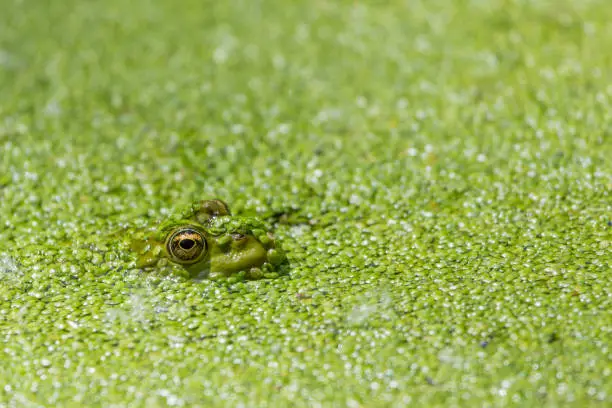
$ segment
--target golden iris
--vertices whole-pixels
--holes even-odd
[[[177,263],[188,264],[194,263],[200,260],[202,256],[206,254],[207,250],[207,241],[201,232],[189,227],[174,230],[168,237],[166,241],[166,247],[169,254]]]

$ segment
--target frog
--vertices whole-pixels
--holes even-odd
[[[198,280],[257,280],[265,278],[273,278],[287,274],[289,266],[288,258],[272,232],[270,225],[256,217],[232,215],[226,202],[219,199],[208,199],[195,202],[178,214],[170,217],[154,228],[150,229],[133,240],[131,247],[137,254],[136,267],[143,269],[163,267],[169,264],[181,267],[189,277]]]

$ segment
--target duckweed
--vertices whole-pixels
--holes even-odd
[[[103,2],[4,2],[0,25],[0,405],[13,406],[368,406],[603,406],[612,403],[611,227],[612,141],[610,134],[612,95],[608,50],[612,47],[612,8],[604,1],[371,2],[185,1],[112,0]],[[211,196],[226,199],[235,215],[256,215],[271,223],[292,265],[289,274],[275,279],[226,283],[193,280],[169,263],[147,272],[136,266],[129,245],[131,233],[168,217],[177,208]],[[271,273],[264,267],[246,272],[261,277]]]

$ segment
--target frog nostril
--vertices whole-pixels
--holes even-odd
[[[179,244],[180,248],[185,249],[183,250],[188,250],[192,248],[196,245],[195,241],[191,239],[182,239]]]

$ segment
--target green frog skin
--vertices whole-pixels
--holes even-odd
[[[163,266],[169,262],[182,266],[191,278],[219,280],[228,279],[233,280],[271,278],[286,274],[289,266],[287,258],[266,224],[254,217],[232,216],[227,205],[222,200],[204,200],[194,204],[177,217],[172,217],[163,223],[155,230],[136,238],[132,243],[132,248],[138,255],[137,266],[143,268]]]

